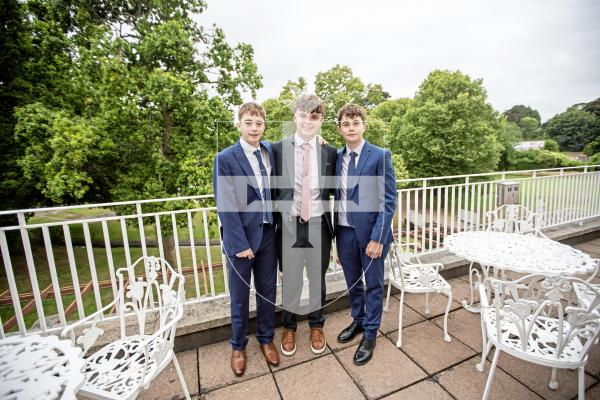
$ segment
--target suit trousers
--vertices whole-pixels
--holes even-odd
[[[338,225],[336,229],[337,251],[343,270],[349,293],[351,305],[351,313],[353,320],[364,328],[364,336],[368,339],[374,339],[377,335],[377,331],[380,325],[383,307],[384,277],[384,261],[390,246],[385,244],[381,257],[373,259],[366,255],[366,247],[360,244],[354,228]],[[364,284],[362,279],[364,273]]]
[[[275,311],[277,264],[277,252],[275,238],[275,227],[267,223],[263,228],[262,240],[260,246],[254,255],[254,259],[228,257],[227,263],[228,269],[228,280],[231,302],[231,317],[232,335],[230,342],[234,350],[243,350],[248,342],[247,335],[248,331],[250,286],[251,274],[254,274],[254,283],[256,291],[257,323],[257,340],[262,344],[267,344],[273,342],[275,321],[274,313]]]
[[[329,266],[332,238],[331,233],[324,215],[319,217],[313,218],[303,224],[297,217],[281,228],[280,234],[279,259],[283,274],[282,285],[282,325],[286,328],[296,330],[297,326],[297,316],[308,314],[309,326],[313,328],[323,328],[325,320],[323,309],[326,299],[326,290],[325,275]],[[300,300],[304,282],[304,272],[305,268],[309,286],[309,299],[308,304],[301,304]]]

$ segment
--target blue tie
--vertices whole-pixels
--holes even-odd
[[[264,202],[263,213],[263,220],[268,222],[269,224],[273,224],[270,187],[269,184],[269,180],[266,168],[262,160],[262,156],[260,150],[256,149],[253,153],[257,158],[259,165],[260,170],[262,177],[262,188],[263,186],[262,198]]]
[[[351,151],[350,154],[350,159],[348,168],[348,172],[347,189],[353,188],[356,183],[356,179],[354,178],[349,178],[356,176],[356,158],[357,154],[355,151]]]

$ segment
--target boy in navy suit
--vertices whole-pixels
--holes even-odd
[[[339,182],[335,193],[336,207],[336,233],[338,253],[348,288],[351,306],[352,323],[340,333],[337,340],[342,343],[350,342],[358,334],[363,332],[363,337],[353,358],[354,364],[361,365],[367,363],[372,357],[376,342],[377,331],[380,325],[383,306],[384,261],[392,239],[391,225],[396,206],[395,174],[392,165],[390,151],[370,144],[364,140],[364,133],[367,128],[365,120],[365,111],[359,105],[347,104],[338,113],[338,128],[345,142],[345,146],[337,152],[336,173]],[[361,279],[364,274],[366,286]]]
[[[230,342],[232,346],[231,367],[236,376],[244,375],[246,365],[245,347],[248,341],[249,297],[251,274],[254,274],[254,283],[256,291],[257,317],[257,338],[266,361],[273,366],[279,365],[279,355],[273,343],[276,285],[277,253],[271,199],[271,178],[274,173],[274,162],[273,153],[269,144],[260,140],[265,130],[265,111],[259,104],[252,102],[241,105],[239,110],[237,127],[241,134],[238,142],[219,153],[215,159],[213,187],[222,231],[222,248],[227,257],[228,279],[231,302],[231,317],[232,335]]]

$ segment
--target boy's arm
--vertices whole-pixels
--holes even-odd
[[[231,253],[236,255],[251,249],[245,233],[236,201],[234,179],[227,161],[218,155],[216,156],[214,163],[213,189],[218,213],[223,231],[227,231],[229,245],[232,246]]]
[[[391,154],[389,150],[384,150],[384,156],[378,164],[377,172],[377,176],[383,180],[383,192],[379,189],[379,199],[380,203],[378,216],[370,237],[371,240],[379,242],[385,240],[390,233],[392,221],[396,207],[396,178],[391,159]]]

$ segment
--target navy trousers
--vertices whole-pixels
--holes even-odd
[[[277,267],[277,253],[275,237],[275,228],[271,225],[264,225],[261,245],[252,260],[244,258],[228,257],[227,263],[228,269],[228,279],[231,302],[231,317],[232,335],[230,342],[234,350],[243,350],[246,346],[248,341],[247,336],[248,331],[250,286],[251,274],[254,274],[254,283],[256,291],[257,317],[257,339],[262,344],[267,344],[273,342],[275,322],[276,279]]]
[[[337,253],[341,262],[346,282],[349,289],[349,294],[351,305],[351,315],[355,322],[364,327],[364,336],[368,339],[375,339],[380,325],[383,307],[384,279],[384,261],[389,249],[389,245],[384,246],[382,255],[374,260],[365,254],[366,248],[359,243],[354,228],[337,225],[336,229],[337,247]],[[363,284],[362,277],[364,272],[365,284]]]

